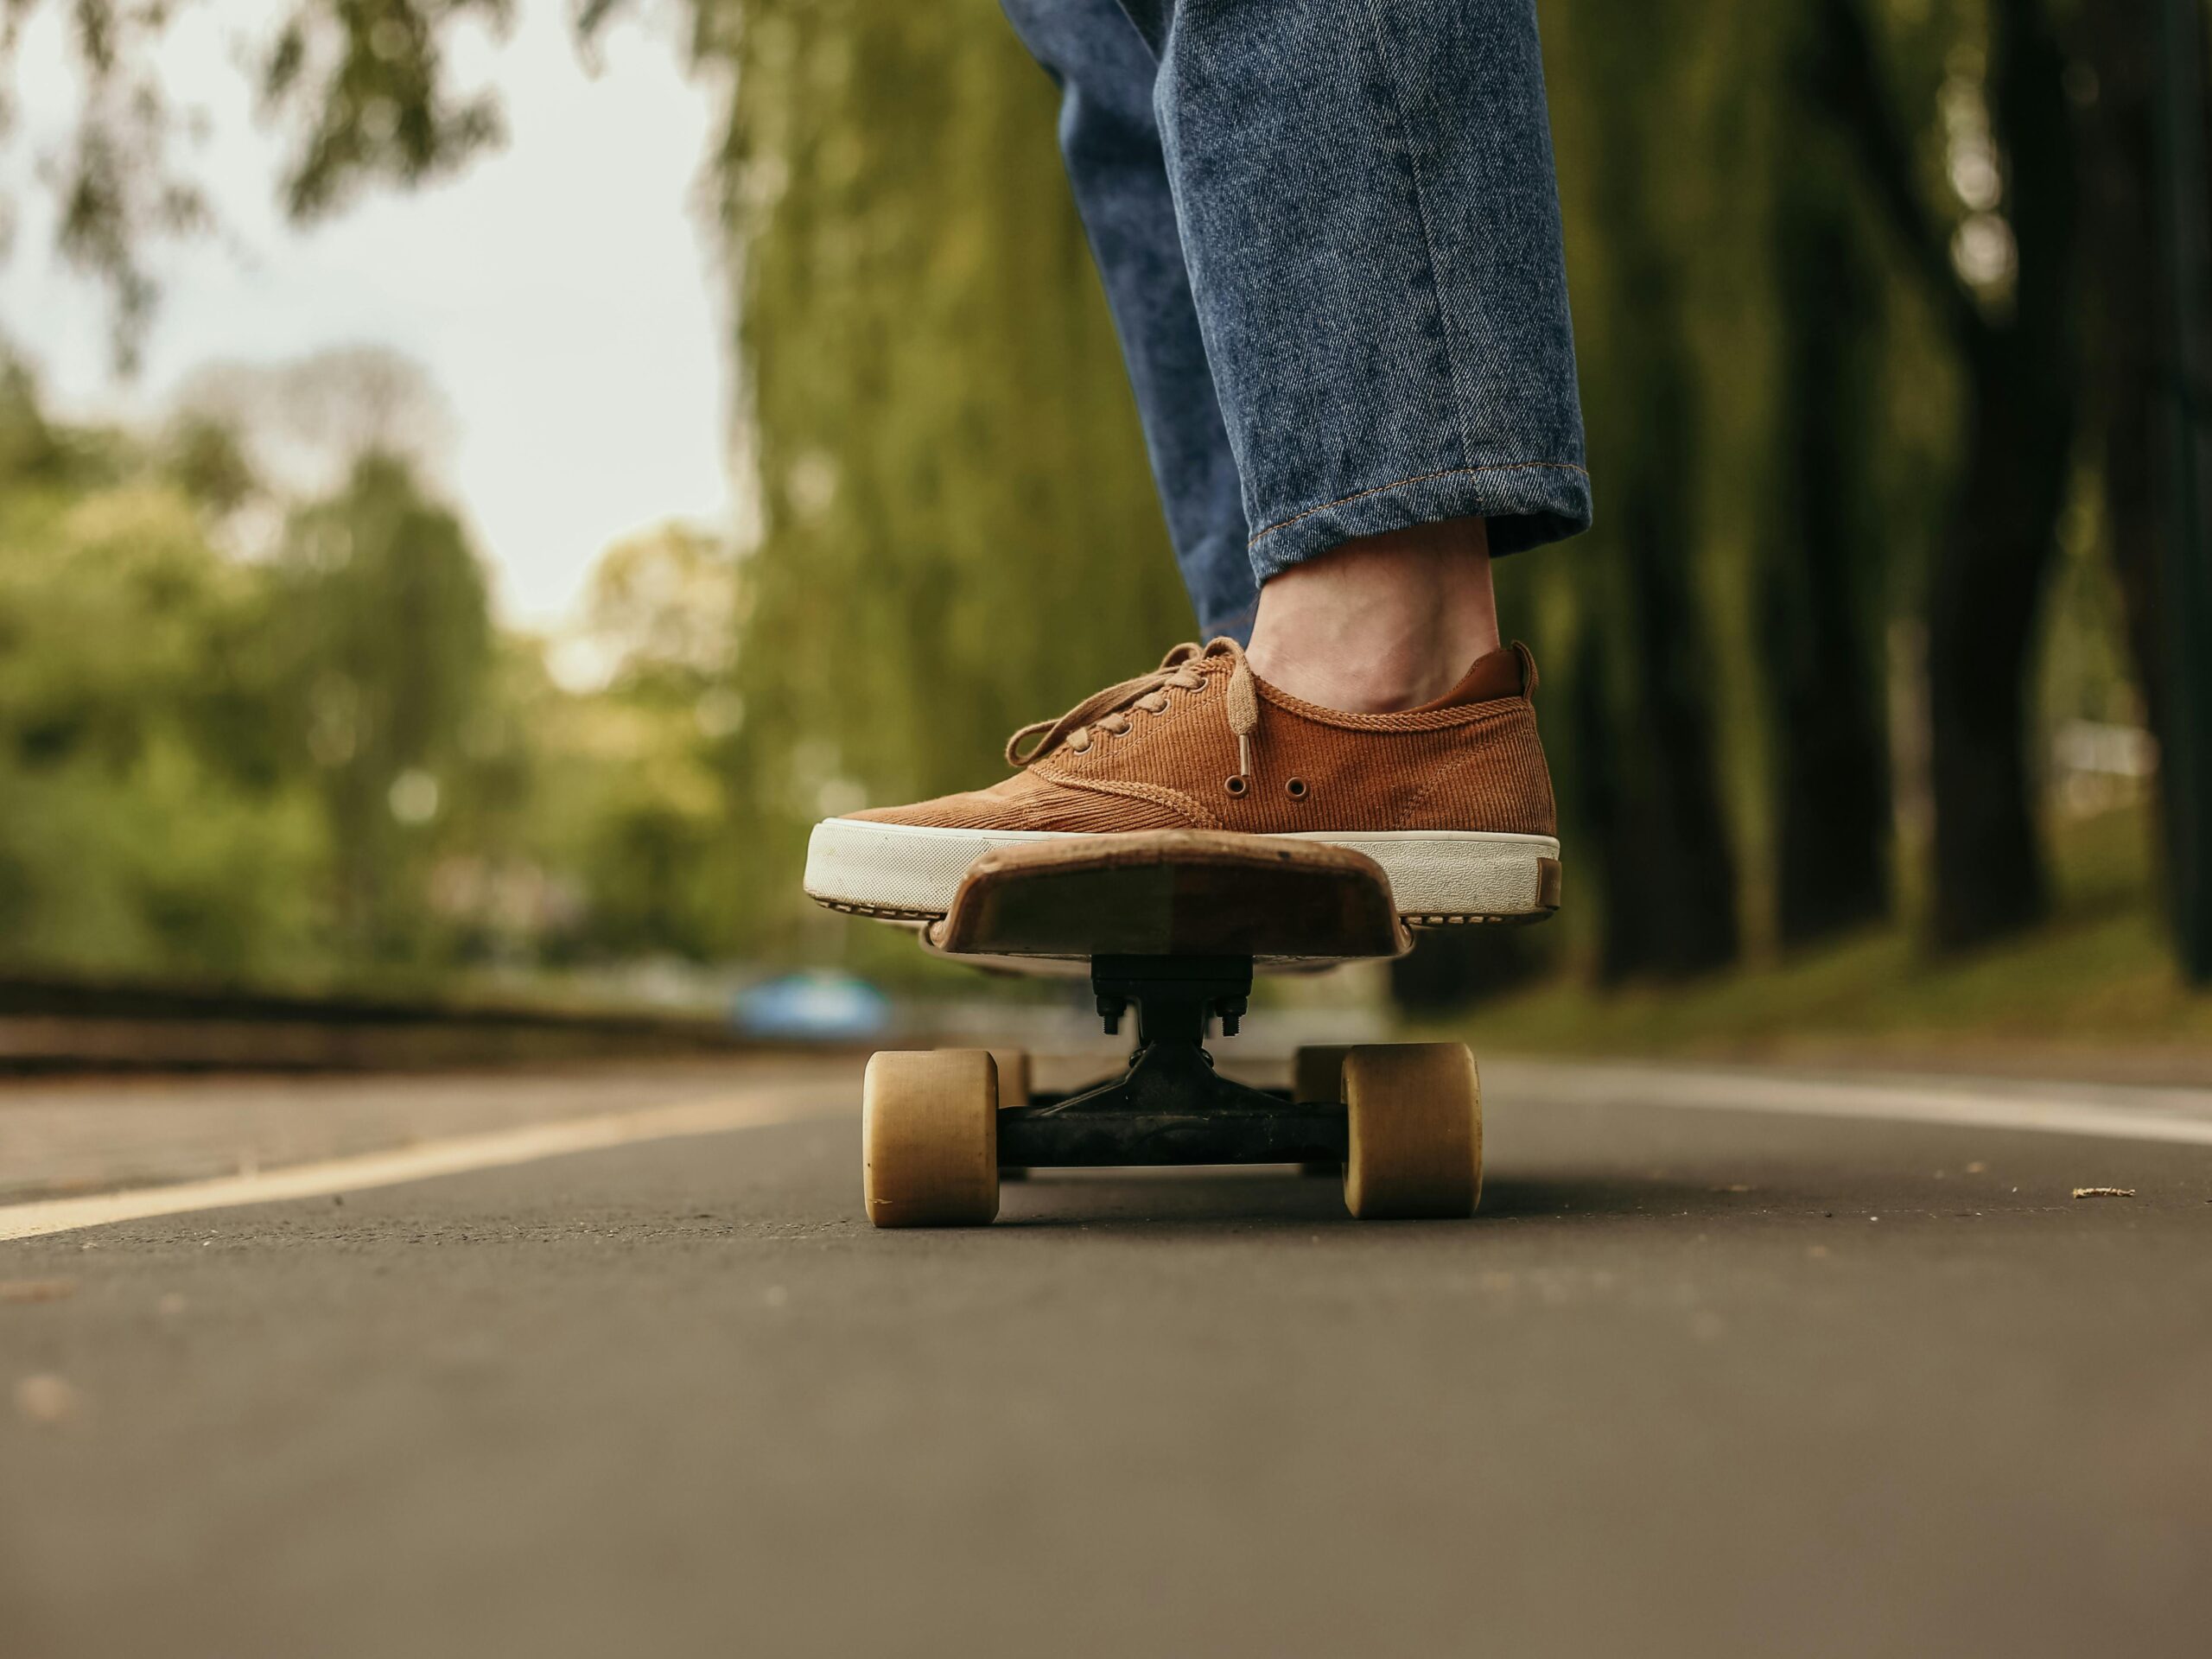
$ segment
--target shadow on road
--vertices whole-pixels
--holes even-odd
[[[1003,1187],[999,1225],[1018,1227],[1093,1227],[1101,1224],[1150,1226],[1192,1223],[1277,1225],[1351,1224],[1338,1180],[1264,1169],[1244,1172],[1166,1170],[1160,1172],[1041,1172]],[[1742,1209],[1750,1194],[1670,1177],[1625,1177],[1610,1171],[1603,1174],[1499,1175],[1486,1180],[1478,1213],[1465,1227],[1516,1218],[1723,1215]]]

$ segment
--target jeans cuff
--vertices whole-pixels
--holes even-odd
[[[1592,516],[1589,476],[1584,468],[1564,461],[1523,461],[1456,467],[1408,477],[1287,514],[1254,533],[1248,546],[1255,576],[1261,582],[1292,565],[1321,555],[1350,539],[1460,517],[1484,517],[1491,555],[1502,556],[1573,536],[1589,527]]]

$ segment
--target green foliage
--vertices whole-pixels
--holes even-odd
[[[296,219],[313,219],[340,208],[367,181],[382,177],[412,186],[452,170],[502,137],[504,128],[497,99],[489,91],[455,96],[446,76],[446,32],[457,19],[474,16],[502,30],[512,14],[509,0],[298,0],[258,64],[262,95],[271,109],[291,118],[299,137],[280,187],[286,208]]]
[[[48,480],[65,470],[48,456],[0,481],[0,942],[9,960],[75,969],[229,974],[297,968],[308,941],[310,877],[321,855],[322,828],[299,783],[262,764],[283,700],[267,657],[257,648],[266,620],[253,575],[210,550],[196,505],[173,486],[152,479],[86,492]],[[54,434],[54,454],[73,447]]]
[[[200,414],[188,414],[175,422],[163,442],[162,460],[166,472],[178,487],[200,506],[219,516],[234,512],[256,493],[257,486],[250,461],[234,429],[222,421]]]
[[[537,794],[539,857],[571,874],[586,904],[567,949],[579,954],[632,957],[668,952],[704,960],[728,954],[745,935],[751,845],[731,830],[739,810],[732,798],[728,748],[746,712],[729,681],[736,575],[730,550],[701,533],[672,525],[617,545],[601,562],[588,599],[584,645],[607,683],[593,695],[556,694],[532,719],[542,777]]]
[[[1648,984],[1603,992],[1562,979],[1502,1000],[1448,1030],[1486,1049],[1578,1056],[1637,1054],[1820,1065],[1843,1055],[1907,1071],[1940,1066],[1995,1073],[2050,1072],[2056,1055],[2071,1051],[2088,1070],[2151,1080],[2163,1069],[2194,1071],[2212,1038],[2212,995],[2183,982],[2159,923],[2140,902],[2152,829],[2144,811],[2124,810],[2063,823],[2054,839],[2056,913],[2047,927],[2000,945],[1956,957],[1930,957],[1899,925],[1872,925],[1777,962],[1745,965],[1686,986]]]
[[[232,509],[268,496],[231,429],[200,414],[150,442],[48,422],[25,373],[0,373],[0,967],[23,969],[279,982],[418,982],[473,967],[517,969],[671,953],[710,959],[746,936],[736,895],[747,854],[732,837],[728,749],[742,709],[728,681],[736,572],[726,544],[674,526],[612,549],[597,574],[581,646],[604,683],[575,691],[553,681],[543,642],[494,630],[481,567],[460,524],[391,454],[365,450],[335,493],[291,509],[272,548],[251,560],[227,550]]]
[[[448,54],[456,25],[475,20],[496,35],[506,29],[512,0],[289,0],[270,36],[249,44],[247,76],[265,114],[288,141],[277,191],[289,216],[307,222],[339,209],[372,181],[417,184],[450,172],[499,140],[504,131],[495,93],[454,90]],[[181,7],[167,0],[7,0],[0,8],[0,139],[8,136],[16,46],[26,24],[41,10],[60,14],[80,87],[74,127],[58,156],[41,156],[38,175],[57,201],[56,252],[106,287],[112,300],[118,362],[132,368],[160,294],[152,250],[162,242],[203,234],[215,226],[209,201],[176,153],[197,118],[163,73],[163,49]],[[0,195],[0,245],[13,207]]]
[[[414,892],[435,851],[453,777],[467,761],[462,739],[482,682],[492,643],[484,576],[456,519],[423,496],[404,464],[374,452],[361,458],[340,493],[293,515],[274,572],[272,603],[283,682],[296,690],[303,741],[337,845],[340,915],[357,951],[372,959],[417,956],[420,906]]]

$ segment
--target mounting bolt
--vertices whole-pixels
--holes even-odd
[[[1096,1010],[1103,1021],[1105,1033],[1109,1035],[1118,1034],[1120,1023],[1128,1005],[1124,999],[1102,994],[1097,996],[1096,1001]]]
[[[1247,1008],[1246,998],[1239,997],[1223,998],[1218,1007],[1224,1037],[1233,1037],[1238,1034],[1239,1023]]]

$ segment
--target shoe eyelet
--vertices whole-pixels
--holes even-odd
[[[1303,800],[1309,792],[1308,786],[1302,779],[1294,777],[1286,781],[1286,791],[1292,799]]]
[[[1242,797],[1247,793],[1249,786],[1248,780],[1241,775],[1232,775],[1226,781],[1224,786],[1228,793],[1233,797]]]

